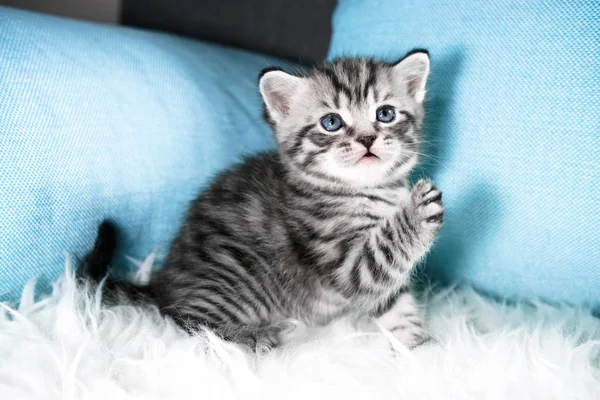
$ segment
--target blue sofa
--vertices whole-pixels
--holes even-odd
[[[159,33],[65,19],[0,7],[0,300],[16,300],[26,281],[37,275],[44,284],[53,281],[64,269],[66,255],[82,256],[93,242],[98,223],[105,217],[113,218],[124,229],[122,250],[116,261],[125,268],[130,265],[124,255],[142,259],[156,249],[159,260],[166,252],[188,203],[213,174],[234,162],[241,156],[275,145],[270,130],[261,118],[262,107],[257,87],[259,70],[272,65],[285,65],[281,60]]]
[[[443,191],[446,209],[444,227],[433,251],[428,258],[427,274],[444,282],[467,282],[484,291],[504,297],[535,297],[578,304],[600,304],[600,2],[596,0],[553,1],[541,0],[513,1],[441,0],[339,0],[334,19],[330,57],[345,55],[375,56],[392,59],[414,47],[428,48],[431,55],[431,69],[426,106],[426,144],[423,158],[425,174],[431,176]]]
[[[466,282],[501,297],[532,297],[583,304],[600,303],[600,30],[600,2],[589,0],[550,3],[539,0],[515,3],[462,0],[456,2],[379,0],[375,2],[340,0],[334,19],[330,56],[365,55],[394,59],[416,46],[431,49],[432,65],[427,104],[426,141],[423,172],[434,178],[443,191],[447,210],[445,226],[424,271],[428,277],[443,282]],[[258,71],[269,65],[285,65],[282,60],[153,32],[74,21],[0,7],[0,300],[16,300],[24,283],[35,275],[50,283],[62,272],[66,254],[81,256],[93,241],[97,224],[105,217],[114,218],[125,230],[118,264],[127,267],[126,255],[141,259],[156,248],[159,262],[176,231],[188,202],[213,175],[245,155],[275,145],[263,119],[257,87]]]

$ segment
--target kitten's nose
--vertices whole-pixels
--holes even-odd
[[[376,138],[376,137],[372,135],[367,135],[369,136],[362,136],[358,138],[357,137],[357,142],[358,142],[365,146],[365,147],[368,151],[371,147]]]

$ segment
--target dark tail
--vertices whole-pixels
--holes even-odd
[[[140,301],[149,302],[151,297],[149,288],[136,285],[110,276],[110,267],[117,249],[118,237],[118,232],[114,223],[109,220],[105,220],[99,225],[97,237],[92,250],[86,256],[81,263],[76,273],[77,279],[83,282],[87,282],[98,283],[107,276],[102,291],[105,299],[114,302],[123,303],[121,302]]]
[[[92,250],[83,260],[77,272],[78,278],[98,282],[104,278],[109,272],[109,267],[113,259],[117,246],[117,230],[114,224],[110,220],[105,220],[99,225],[97,237]]]

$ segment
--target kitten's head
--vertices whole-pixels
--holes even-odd
[[[260,90],[266,106],[266,117],[274,131],[282,158],[293,170],[312,180],[341,182],[350,186],[361,187],[380,185],[406,174],[417,162],[419,138],[423,117],[423,104],[426,82],[429,71],[429,58],[426,51],[413,51],[397,63],[392,63],[360,58],[343,58],[322,65],[304,74],[290,74],[278,69],[265,70],[260,76]]]

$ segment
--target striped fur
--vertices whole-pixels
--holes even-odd
[[[250,158],[223,174],[193,202],[163,268],[142,288],[127,287],[123,282],[108,281],[106,289],[155,302],[161,310],[192,331],[206,325],[227,339],[250,344],[261,342],[277,345],[289,330],[291,319],[313,326],[326,324],[335,318],[352,313],[358,315],[370,314],[408,345],[415,345],[422,339],[424,331],[416,304],[408,287],[411,270],[430,248],[442,223],[443,211],[440,192],[428,181],[420,181],[410,190],[406,176],[417,162],[423,114],[422,99],[429,64],[426,53],[417,52],[394,64],[368,59],[340,59],[320,66],[307,73],[294,75],[271,69],[261,76],[260,87],[266,106],[266,117],[277,139],[278,150]],[[320,124],[321,117],[331,113],[341,116],[345,124],[338,132],[328,132]],[[377,121],[374,115],[383,104],[394,108],[396,118],[388,124]],[[365,136],[370,136],[372,157],[364,157],[368,150],[361,142]]]

